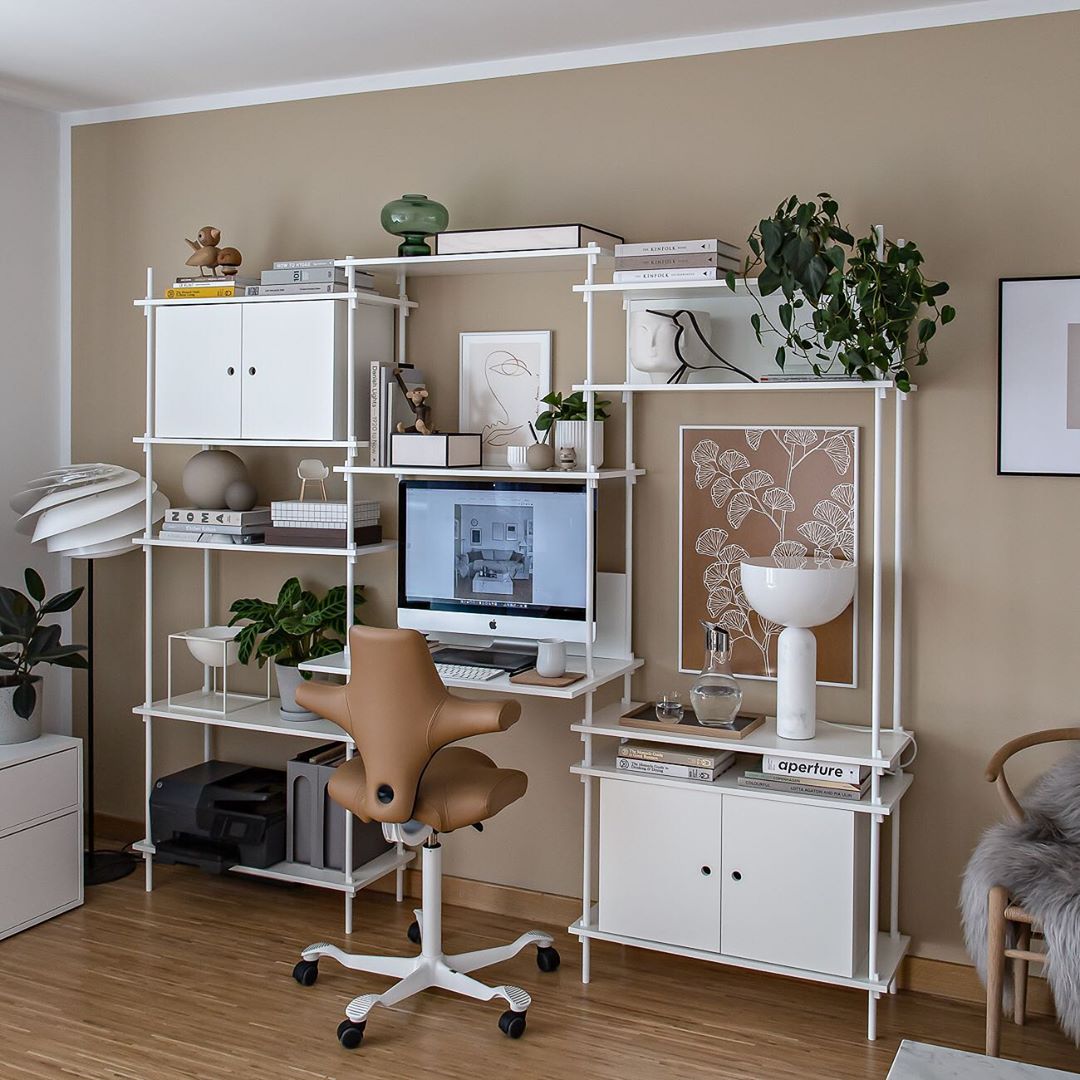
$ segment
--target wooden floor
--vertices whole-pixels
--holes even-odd
[[[881,1001],[879,1041],[865,1042],[865,994],[729,969],[601,943],[594,945],[593,983],[581,986],[578,943],[557,929],[564,964],[555,975],[539,974],[531,950],[480,977],[522,984],[534,997],[525,1038],[512,1042],[497,1030],[498,1007],[429,992],[372,1015],[362,1048],[351,1053],[340,1048],[333,1034],[347,1002],[357,994],[382,990],[389,980],[351,973],[325,960],[316,986],[302,989],[289,976],[300,947],[324,939],[361,952],[406,952],[410,907],[367,892],[357,900],[357,930],[348,941],[341,933],[342,902],[336,894],[227,876],[217,879],[187,869],[159,868],[154,894],[142,891],[142,874],[89,891],[86,906],[0,943],[0,1077],[174,1080],[361,1078],[475,1080],[533,1078],[688,1080],[705,1076],[735,1080],[884,1078],[901,1037],[978,1051],[983,1039],[983,1017],[977,1008],[905,992]],[[1045,1018],[1020,1029],[1006,1024],[1005,1056],[1080,1071],[1080,1055]],[[444,922],[448,949],[464,951],[510,939],[526,927],[501,917],[448,907]]]

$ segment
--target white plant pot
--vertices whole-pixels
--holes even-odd
[[[295,694],[303,679],[303,675],[296,666],[275,663],[275,671],[280,701],[280,707],[279,712],[281,719],[289,721],[307,722],[319,719],[316,714],[299,706],[296,701]]]
[[[15,687],[0,687],[0,745],[10,745],[32,741],[41,736],[42,681],[38,676],[34,680],[37,692],[37,698],[35,708],[29,719],[24,719],[16,714],[13,705],[13,698]]]
[[[557,420],[554,425],[554,443],[556,451],[564,447],[573,447],[577,457],[577,469],[584,471],[587,463],[587,432],[588,420]],[[598,469],[602,466],[604,458],[604,421],[595,421],[593,425],[593,468]]]

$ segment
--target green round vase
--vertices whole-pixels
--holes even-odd
[[[425,241],[425,237],[445,231],[449,223],[449,213],[445,206],[421,194],[406,194],[382,207],[380,218],[382,227],[393,235],[403,237],[403,241],[398,250],[398,256],[428,256],[432,254],[430,247]]]

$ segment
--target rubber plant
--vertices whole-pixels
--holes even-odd
[[[542,441],[547,441],[554,425],[557,421],[587,420],[587,408],[583,392],[577,391],[565,397],[559,392],[549,394],[542,398],[542,402],[550,407],[538,415],[535,426],[538,430],[544,433]],[[607,399],[594,400],[594,420],[603,421],[609,418],[607,408],[612,402]]]
[[[343,650],[346,630],[346,586],[334,586],[321,597],[302,587],[298,578],[292,577],[283,584],[274,602],[254,598],[237,599],[230,607],[230,626],[248,620],[237,636],[239,662],[246,664],[254,656],[260,669],[269,658],[280,665],[295,666],[306,660],[319,658]],[[354,622],[359,622],[355,610],[365,601],[359,585],[354,590]],[[302,672],[304,678],[310,678],[310,673]]]
[[[880,241],[876,231],[858,238],[840,221],[838,203],[827,193],[820,193],[816,200],[801,201],[795,194],[779,205],[771,217],[763,219],[748,239],[749,252],[741,277],[746,280],[756,273],[757,291],[751,290],[759,309],[750,318],[760,344],[770,332],[782,339],[774,357],[781,370],[791,355],[808,362],[816,375],[824,375],[838,363],[845,373],[866,380],[892,379],[901,392],[911,389],[910,369],[928,363],[928,346],[940,326],[953,321],[956,310],[938,302],[949,290],[948,283],[927,278],[922,271],[924,256],[911,240],[898,244],[886,238]],[[777,310],[777,326],[758,298],[778,292],[785,298]],[[737,275],[728,273],[727,284],[734,290]]]
[[[61,645],[62,628],[58,625],[42,623],[45,618],[71,610],[82,596],[82,587],[63,592],[48,600],[44,582],[34,569],[28,568],[23,572],[27,595],[11,587],[0,587],[0,687],[13,688],[12,707],[18,716],[27,720],[32,717],[37,701],[35,668],[41,664],[81,669],[89,667],[85,655],[88,646],[76,644]]]

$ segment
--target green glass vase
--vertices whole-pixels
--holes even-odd
[[[445,206],[421,194],[406,194],[383,207],[380,218],[382,227],[393,235],[403,237],[403,241],[398,250],[398,257],[432,255],[430,246],[425,242],[425,237],[445,231],[449,223],[449,213]]]

